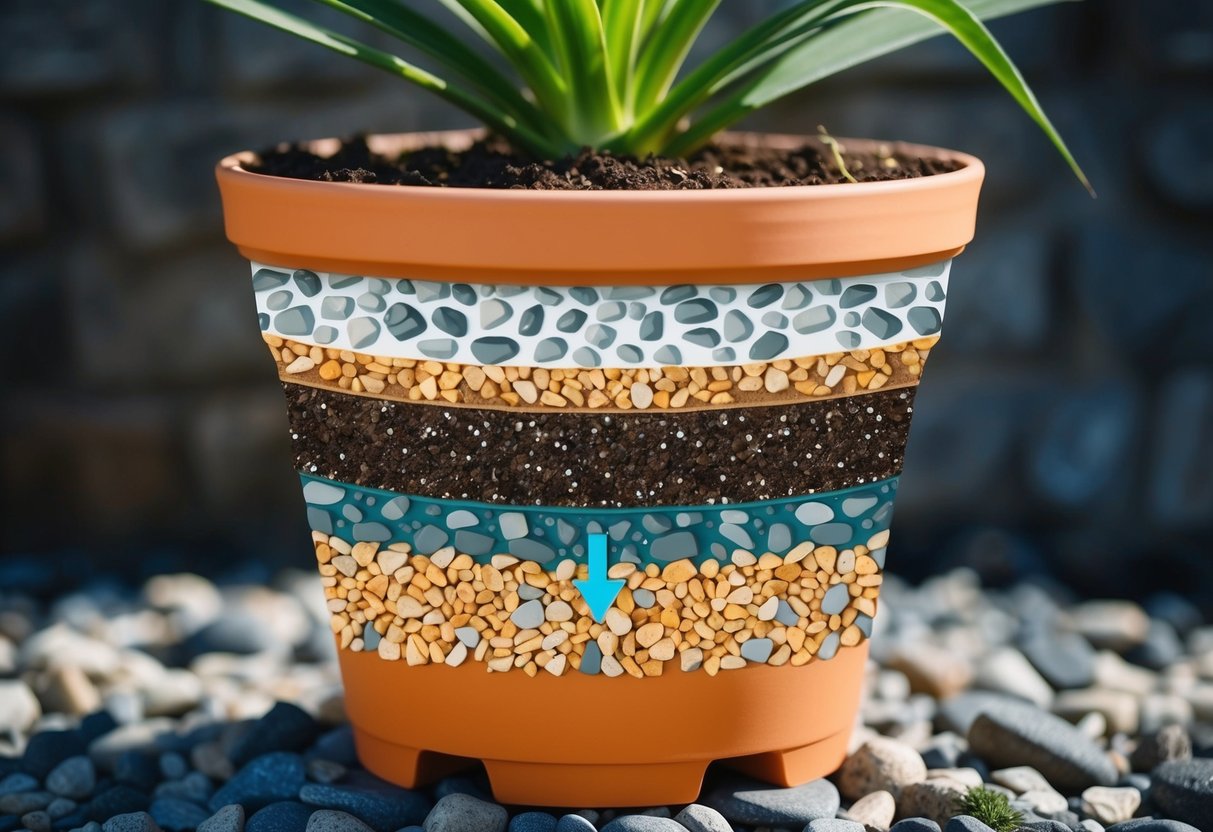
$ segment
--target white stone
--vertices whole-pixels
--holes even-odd
[[[38,700],[28,686],[21,680],[0,680],[0,733],[11,732],[25,733],[38,720],[42,713]]]
[[[1104,787],[1094,786],[1083,791],[1081,797],[1083,811],[1108,827],[1131,819],[1141,804],[1141,794],[1137,789],[1129,787]]]

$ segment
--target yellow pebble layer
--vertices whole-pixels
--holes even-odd
[[[348,543],[320,532],[312,533],[333,630],[342,649],[365,650],[367,626],[380,636],[376,650],[381,658],[410,665],[484,663],[489,671],[519,670],[534,677],[541,669],[556,676],[579,670],[588,643],[597,642],[603,675],[659,676],[667,670],[704,670],[710,675],[752,664],[742,654],[742,645],[750,639],[769,639],[773,645],[765,664],[801,666],[813,660],[823,642],[834,632],[841,647],[857,646],[865,637],[856,617],[874,615],[883,574],[870,552],[887,545],[888,531],[876,533],[865,545],[843,550],[804,542],[783,555],[735,550],[730,562],[681,560],[661,566],[618,563],[610,567],[609,576],[627,581],[602,624],[595,622],[572,580],[586,577],[586,565],[565,559],[553,570],[507,555],[495,555],[485,565],[449,546],[428,556],[414,555],[407,544]],[[541,624],[523,628],[510,619],[524,602],[518,590],[528,585],[544,610]],[[837,584],[847,585],[846,605],[839,614],[826,614],[821,608],[826,591]],[[638,592],[654,602],[647,609],[637,604]]]
[[[844,395],[917,384],[936,336],[878,348],[741,365],[706,367],[559,369],[464,364],[382,357],[306,344],[264,334],[283,380],[406,401],[530,408],[605,409],[673,409],[740,404],[777,403]]]

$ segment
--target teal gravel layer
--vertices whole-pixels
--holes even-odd
[[[889,528],[898,481],[896,477],[857,487],[800,497],[746,503],[618,509],[515,506],[429,498],[369,488],[308,475],[300,475],[311,529],[352,542],[408,543],[415,552],[428,555],[449,545],[486,563],[493,554],[506,554],[543,564],[565,558],[584,559],[589,533],[608,534],[611,562],[666,563],[685,558],[726,560],[737,550],[783,553],[804,541],[845,549],[867,542],[874,535]],[[883,549],[871,555],[883,564]]]

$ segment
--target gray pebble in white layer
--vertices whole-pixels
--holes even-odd
[[[363,349],[373,344],[380,334],[380,325],[376,320],[366,317],[361,317],[350,321],[348,325],[347,330],[352,346],[356,349]]]

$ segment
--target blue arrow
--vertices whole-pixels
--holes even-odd
[[[575,585],[583,596],[596,622],[602,623],[608,610],[625,584],[623,579],[607,579],[607,534],[591,533],[589,537],[589,572],[587,580],[574,580]]]

